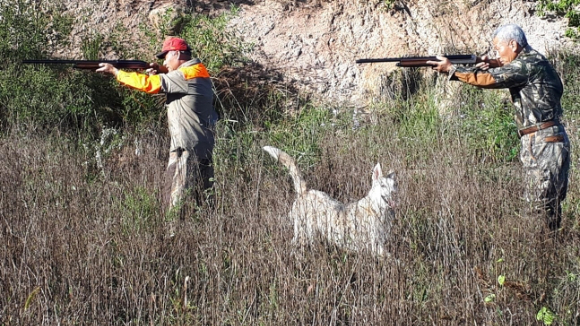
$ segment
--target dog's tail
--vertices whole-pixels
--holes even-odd
[[[289,155],[283,151],[277,148],[270,146],[266,146],[262,148],[283,165],[288,168],[293,181],[295,190],[298,195],[302,194],[307,191],[307,187],[306,183],[303,179],[300,172],[297,167],[293,158]]]

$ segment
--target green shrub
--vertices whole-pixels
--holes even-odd
[[[72,29],[72,17],[62,14],[62,11],[58,9],[58,4],[51,4],[43,3],[42,7],[36,3],[32,4],[28,1],[22,0],[17,0],[13,1],[0,1],[0,56],[11,61],[20,60],[24,58],[34,58],[42,55],[48,50],[50,46],[56,46],[65,42]]]
[[[580,103],[577,98],[580,98],[580,55],[569,53],[561,53],[556,57],[561,66],[561,76],[563,80],[565,89],[562,99],[562,105],[565,117],[576,119],[580,117]]]
[[[206,66],[212,75],[217,74],[221,68],[227,65],[237,65],[245,60],[244,53],[251,48],[251,45],[243,42],[231,32],[227,31],[226,27],[231,17],[237,14],[238,10],[234,5],[231,10],[214,17],[198,14],[191,10],[185,13],[180,19],[179,23],[172,20],[172,11],[170,8],[161,18],[161,23],[159,27],[159,33],[152,32],[150,27],[144,24],[140,25],[140,29],[147,37],[148,43],[147,53],[153,53],[158,52],[163,40],[163,35],[167,35],[172,25],[178,24],[182,27],[180,28],[175,36],[185,39],[192,49],[192,55],[200,59]]]
[[[549,0],[539,0],[537,7],[539,15],[544,15],[546,11],[554,12],[556,15],[563,16],[569,19],[568,26],[572,27],[576,27],[580,26],[580,13],[577,8],[580,4],[580,0],[561,0],[557,1]]]
[[[465,87],[462,96],[465,100],[463,107],[467,108],[461,111],[458,129],[460,134],[464,136],[469,145],[469,149],[475,154],[495,162],[508,162],[516,159],[519,151],[519,141],[517,135],[517,128],[513,116],[513,109],[511,104],[506,104],[507,94],[502,95],[502,91],[483,90],[472,87]]]

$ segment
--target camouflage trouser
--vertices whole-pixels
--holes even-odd
[[[195,154],[189,151],[181,149],[170,152],[168,166],[165,173],[164,199],[164,203],[168,210],[179,205],[189,191],[199,205],[205,197],[204,191],[213,187],[214,172],[211,157],[202,159],[198,158]]]
[[[562,125],[557,125],[522,137],[520,158],[523,164],[525,185],[524,198],[529,204],[530,211],[546,217],[546,223],[552,231],[559,228],[561,220],[561,202],[565,199],[568,185],[568,177],[570,162],[570,143]]]

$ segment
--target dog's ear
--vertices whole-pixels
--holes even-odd
[[[395,180],[396,178],[396,173],[393,171],[389,171],[389,173],[386,177],[386,178]]]
[[[373,181],[378,180],[382,177],[382,170],[380,164],[381,163],[376,163],[378,164],[374,167],[372,177]]]

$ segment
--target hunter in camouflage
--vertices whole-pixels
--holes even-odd
[[[445,57],[438,57],[439,61],[430,61],[434,69],[442,73],[447,73],[450,80],[457,80],[483,88],[508,88],[515,108],[515,118],[518,128],[518,134],[521,138],[521,146],[520,159],[523,165],[525,174],[525,186],[524,197],[530,204],[530,211],[545,216],[550,230],[556,230],[560,227],[561,217],[561,203],[566,197],[570,159],[570,144],[564,127],[561,123],[562,111],[560,100],[563,93],[563,85],[559,76],[548,60],[541,54],[528,45],[524,32],[516,25],[506,25],[498,28],[494,34],[493,42],[498,59],[490,59],[486,56],[479,59],[479,63],[473,68],[453,66]]]

